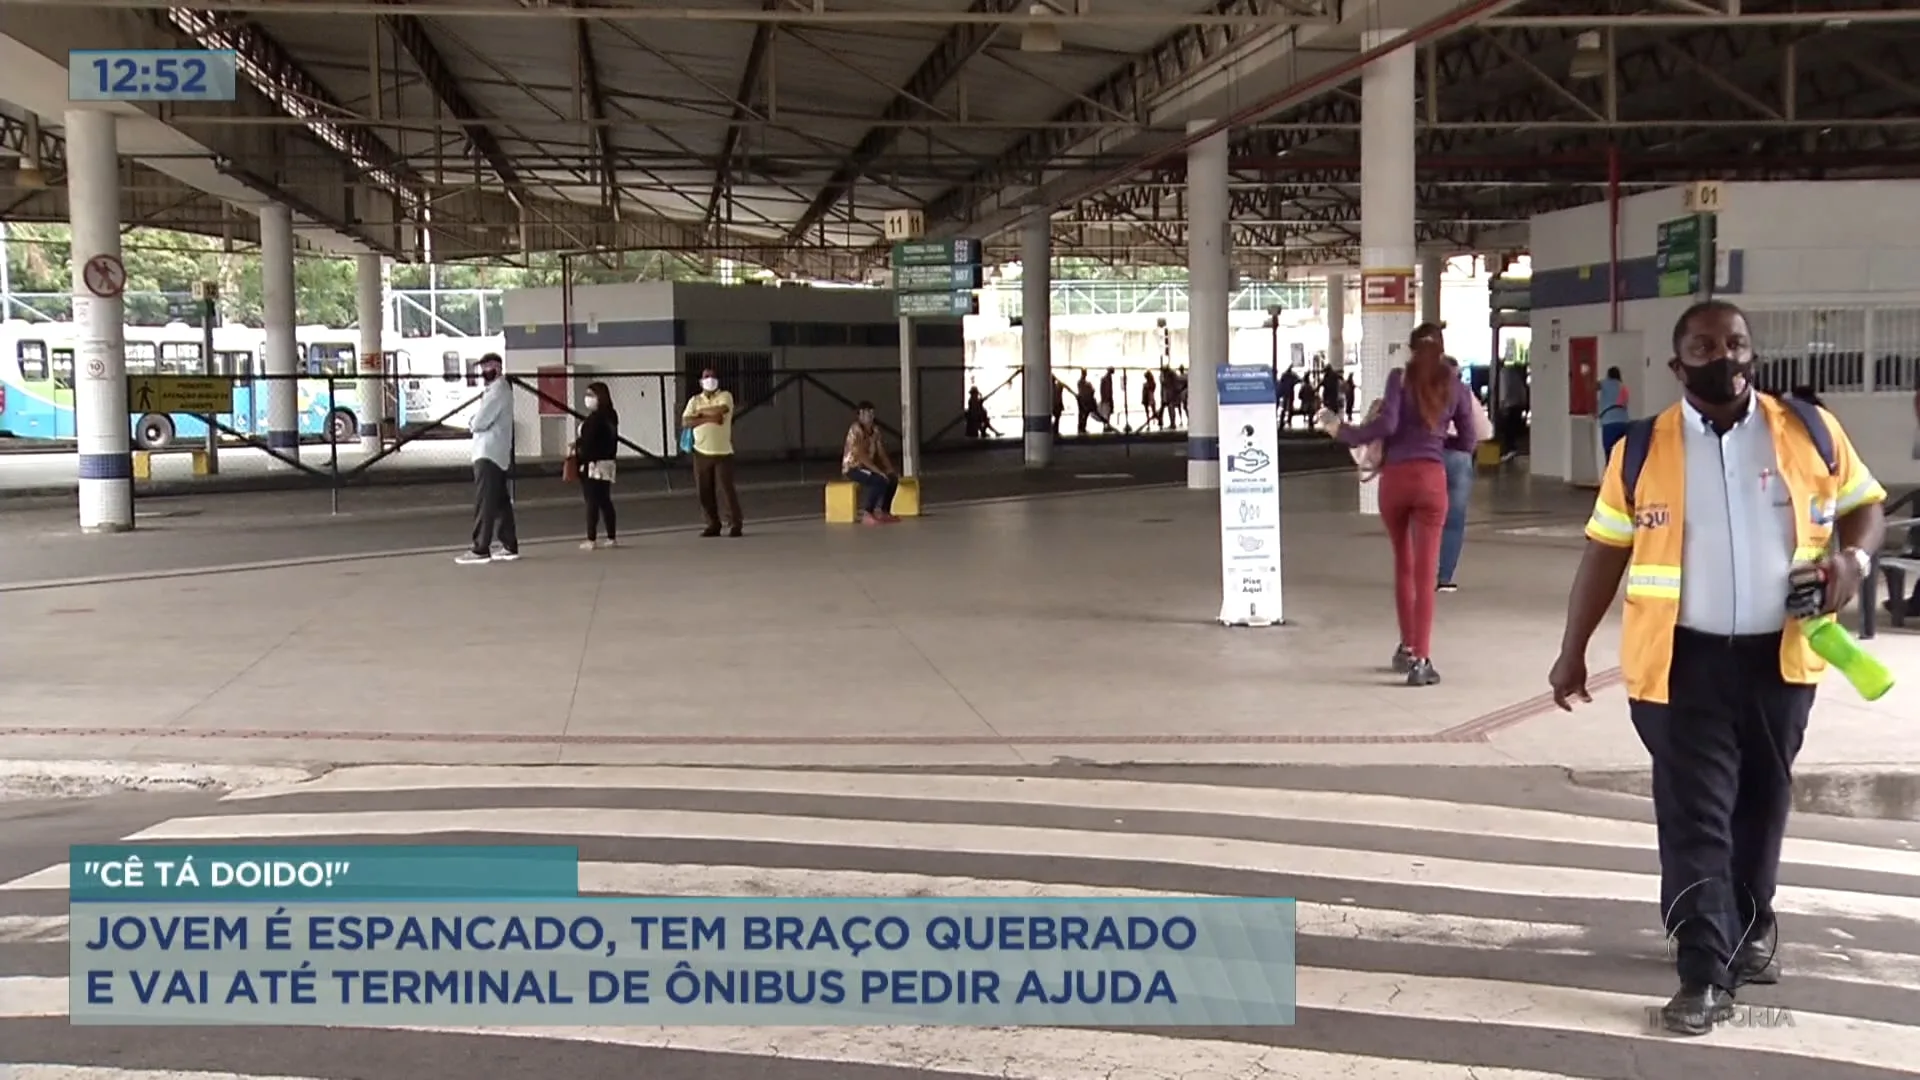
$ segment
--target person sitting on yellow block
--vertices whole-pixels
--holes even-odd
[[[843,474],[860,488],[859,519],[863,525],[878,525],[900,521],[892,512],[892,504],[901,481],[889,458],[876,417],[874,404],[866,400],[857,404],[856,417],[847,434],[843,454]]]

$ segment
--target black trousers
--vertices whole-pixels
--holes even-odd
[[[586,508],[587,540],[598,539],[599,525],[604,522],[606,535],[609,540],[616,540],[616,514],[613,498],[613,485],[611,481],[598,480],[583,476],[580,481]]]
[[[472,536],[473,553],[483,555],[490,554],[493,542],[497,539],[506,552],[518,554],[518,541],[516,523],[505,470],[493,461],[483,459],[474,462],[475,488],[475,523]]]
[[[1681,980],[1733,988],[1732,958],[1742,943],[1763,938],[1774,930],[1773,900],[1783,839],[1791,805],[1791,767],[1802,745],[1816,688],[1786,683],[1779,674],[1780,633],[1727,638],[1678,629],[1671,660],[1669,704],[1631,701],[1632,720],[1652,759],[1652,784],[1661,866],[1661,905],[1666,929],[1678,946],[1677,967]]]

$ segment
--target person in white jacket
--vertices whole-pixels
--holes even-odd
[[[472,458],[475,481],[475,518],[471,549],[456,558],[464,566],[519,559],[519,543],[508,481],[508,469],[511,461],[513,426],[511,386],[502,378],[503,360],[498,354],[489,353],[482,358],[478,367],[485,386],[470,424]],[[493,551],[496,539],[501,551]]]

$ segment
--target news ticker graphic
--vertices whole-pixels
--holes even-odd
[[[250,902],[276,900],[542,899],[573,898],[578,895],[578,849],[559,846],[358,846],[243,845],[221,846],[118,845],[70,847],[70,898],[75,902],[144,900]]]
[[[1287,899],[616,898],[579,896],[577,850],[566,847],[98,845],[71,849],[70,1013],[74,1025],[574,1026],[654,1024],[692,1026],[1260,1026],[1293,1024],[1295,999],[1294,902]]]

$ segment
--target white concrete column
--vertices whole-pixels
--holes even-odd
[[[268,405],[266,438],[268,446],[292,457],[299,454],[299,433],[296,377],[301,367],[295,333],[296,307],[291,211],[284,206],[268,205],[261,210],[261,265],[265,346],[262,369],[267,378],[265,390]],[[269,461],[269,468],[287,469],[293,466],[277,459]]]
[[[357,261],[356,317],[359,329],[356,372],[357,376],[355,411],[357,415],[361,450],[369,454],[378,453],[381,447],[380,422],[386,418],[386,385],[398,386],[397,374],[374,367],[371,357],[383,349],[384,315],[383,258],[376,254],[362,254]],[[391,368],[391,361],[383,356],[382,363],[385,368]]]
[[[1215,371],[1229,362],[1230,249],[1228,132],[1222,131],[1192,146],[1188,151],[1187,196],[1189,215],[1189,304],[1187,409],[1189,489],[1218,489],[1220,482],[1218,390]],[[1206,129],[1210,121],[1189,121],[1188,132]]]
[[[74,398],[78,459],[78,497],[80,525],[84,532],[123,532],[134,528],[131,445],[122,297],[98,297],[89,285],[89,274],[97,286],[110,278],[113,266],[121,266],[119,165],[116,117],[104,111],[72,110],[65,115],[71,235],[73,318],[76,336]],[[117,279],[125,283],[124,268]]]
[[[1445,260],[1438,255],[1424,257],[1419,261],[1418,275],[1419,305],[1417,319],[1422,323],[1432,322],[1439,323],[1444,322],[1442,311],[1442,284],[1446,266]]]
[[[1369,64],[1363,72],[1361,154],[1361,241],[1362,315],[1361,380],[1370,398],[1384,388],[1389,371],[1404,362],[1406,344],[1414,324],[1413,277],[1417,254],[1415,220],[1416,51],[1403,48]],[[1397,30],[1365,30],[1361,39],[1361,51],[1374,51],[1405,34]],[[1360,485],[1359,507],[1362,514],[1379,513],[1377,484]]]
[[[898,320],[899,342],[899,369],[901,412],[901,474],[903,478],[915,478],[919,476],[920,451],[918,381],[916,374],[917,324],[910,318],[903,317]]]
[[[1329,339],[1326,361],[1333,368],[1343,370],[1345,366],[1346,348],[1345,329],[1348,281],[1347,274],[1340,272],[1331,272],[1326,275],[1327,300],[1325,308]],[[1361,393],[1368,392],[1363,387]]]
[[[1050,465],[1055,433],[1052,414],[1051,327],[1051,250],[1050,213],[1044,209],[1032,212],[1022,225],[1022,329],[1024,462],[1028,469],[1042,469]]]

